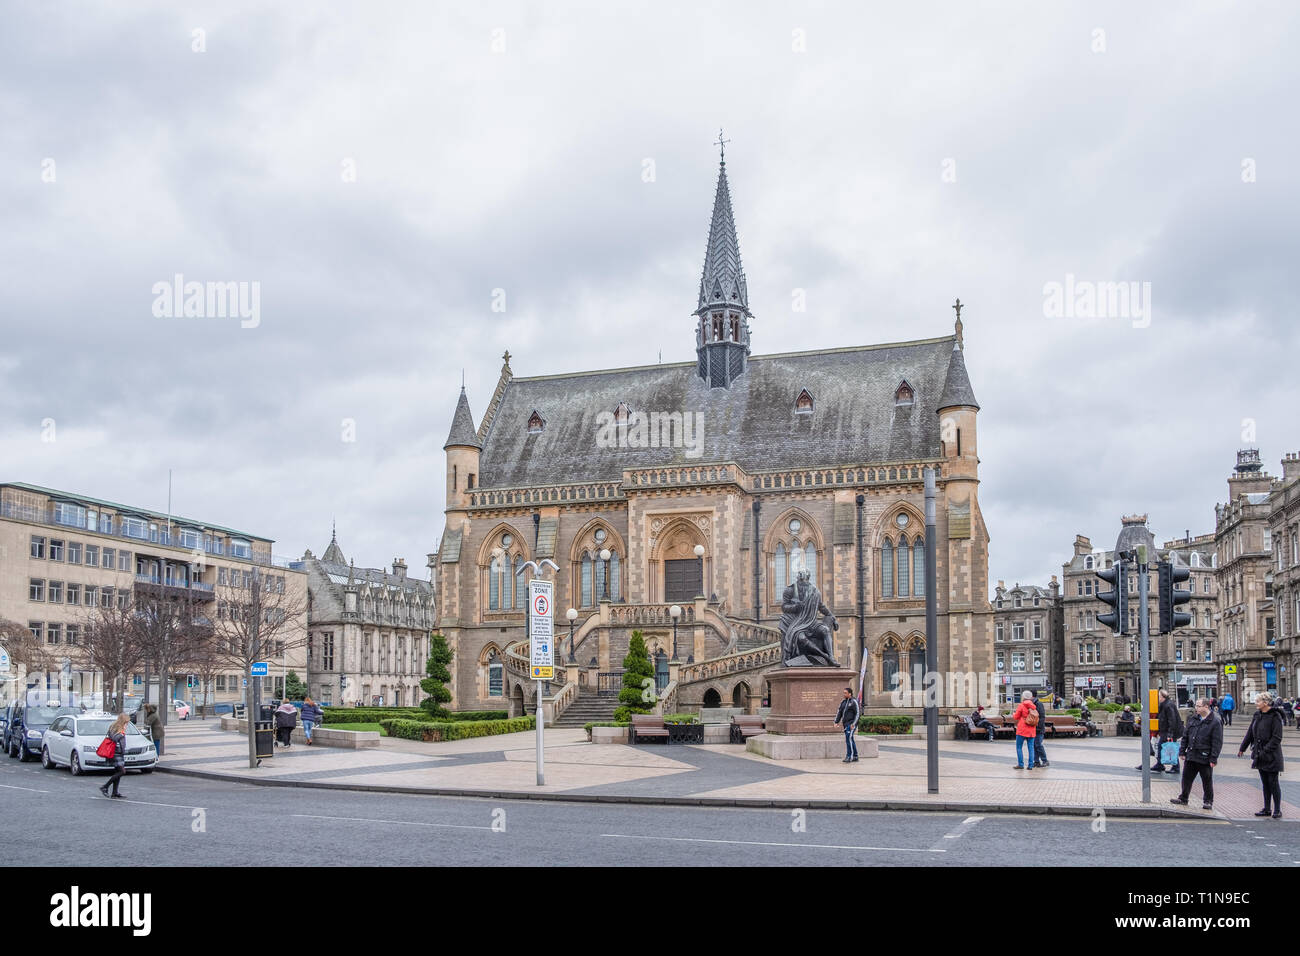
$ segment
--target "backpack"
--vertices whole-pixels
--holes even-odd
[[[106,759],[114,758],[116,754],[116,744],[110,737],[106,737],[98,747],[96,752],[99,757]]]
[[[1036,727],[1038,723],[1038,715],[1037,708],[1034,707],[1027,711],[1023,718],[1024,722],[1027,726]]]

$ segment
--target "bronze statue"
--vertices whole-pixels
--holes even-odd
[[[782,615],[780,626],[784,666],[840,666],[834,658],[832,631],[839,629],[833,614],[823,603],[821,593],[811,581],[807,569],[799,569],[795,583],[785,588],[782,599]]]

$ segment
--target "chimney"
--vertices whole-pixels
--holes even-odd
[[[1300,477],[1300,453],[1293,452],[1284,456],[1281,463],[1283,471],[1283,481],[1289,481]]]
[[[401,558],[394,558],[392,565],[392,572],[395,577],[402,578],[406,578],[407,566],[405,560]]]
[[[997,589],[1000,591],[1005,591],[1005,581],[1000,579],[999,579],[997,583]]]
[[[1272,479],[1262,468],[1258,449],[1242,449],[1237,452],[1237,463],[1233,473],[1228,479],[1229,499],[1234,502],[1241,494],[1258,493],[1268,493],[1271,489]]]

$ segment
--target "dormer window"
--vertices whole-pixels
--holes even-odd
[[[528,420],[527,427],[529,434],[538,434],[543,430],[545,423],[537,410],[534,410]]]
[[[813,411],[813,399],[810,393],[806,389],[802,389],[796,399],[795,406],[795,413],[799,415],[811,415]]]
[[[1094,569],[1094,558],[1090,555],[1085,558],[1085,569],[1090,570]]]
[[[631,416],[631,410],[629,405],[625,402],[620,402],[614,411],[614,419],[616,424],[628,424]]]
[[[914,391],[908,382],[904,381],[898,386],[895,395],[895,402],[896,406],[911,406],[914,402]]]
[[[1200,557],[1198,553],[1193,552],[1191,556],[1190,562],[1190,566],[1194,568],[1200,568]]]

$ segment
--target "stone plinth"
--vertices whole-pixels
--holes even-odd
[[[746,751],[776,760],[821,759],[843,759],[847,750],[843,732],[831,735],[819,734],[778,735],[766,733],[749,738],[746,742]],[[875,758],[879,756],[877,739],[859,734],[856,741],[860,759]]]
[[[771,708],[764,725],[767,734],[795,735],[808,734],[822,735],[842,733],[835,725],[835,718],[845,687],[853,687],[857,673],[845,668],[815,667],[785,667],[765,674],[771,693]]]

